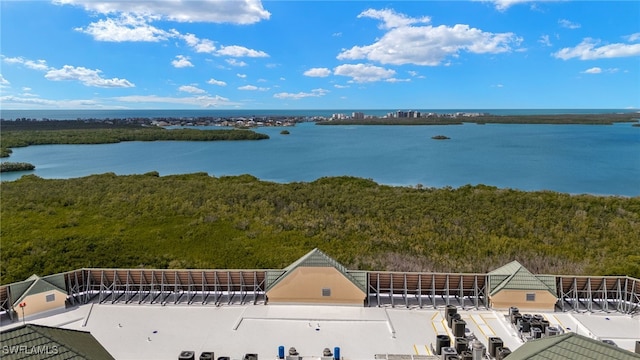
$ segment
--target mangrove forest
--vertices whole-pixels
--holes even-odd
[[[627,275],[640,278],[640,197],[572,195],[547,191],[527,192],[479,185],[456,188],[400,187],[380,185],[368,179],[345,177],[321,178],[312,182],[277,183],[261,181],[250,175],[217,177],[204,173],[164,176],[152,171],[148,174],[120,176],[110,173],[70,179],[44,179],[29,174],[15,181],[2,182],[0,282],[4,284],[23,280],[33,274],[44,275],[85,267],[126,268],[216,268],[281,269],[316,247],[352,269],[453,272],[486,272],[516,259],[534,273],[593,275]]]

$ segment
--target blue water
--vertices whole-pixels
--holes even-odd
[[[216,176],[250,174],[263,180],[279,182],[312,181],[321,177],[348,175],[371,179],[382,184],[409,186],[420,184],[430,187],[457,187],[468,184],[483,184],[529,191],[548,190],[575,194],[582,193],[605,195],[640,196],[640,128],[627,124],[605,125],[533,125],[477,124],[424,126],[318,126],[313,123],[302,123],[288,129],[291,135],[280,135],[281,128],[260,128],[256,130],[270,135],[271,139],[259,141],[191,142],[128,142],[99,145],[46,145],[16,148],[8,161],[33,163],[37,168],[32,172],[2,174],[2,181],[14,180],[26,173],[32,173],[43,178],[69,178],[109,172],[120,174],[138,174],[156,170],[162,175],[203,172]],[[451,140],[431,140],[432,135],[447,135]]]

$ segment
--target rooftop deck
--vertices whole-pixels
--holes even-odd
[[[277,359],[278,346],[295,347],[302,357],[319,359],[324,348],[340,347],[343,359],[374,359],[377,354],[400,354],[420,357],[433,354],[437,335],[444,334],[454,337],[445,320],[444,306],[436,309],[377,307],[274,305],[213,305],[197,306],[182,304],[159,304],[139,305],[90,303],[71,308],[65,311],[41,316],[27,321],[39,324],[88,331],[117,359],[176,359],[182,350],[193,350],[197,356],[204,351],[214,351],[216,357],[228,356],[232,359],[242,359],[245,353],[257,353],[261,359]],[[600,340],[612,340],[622,348],[633,351],[635,340],[640,339],[640,317],[614,313],[592,313],[548,312],[540,314],[552,325]],[[489,336],[501,337],[506,346],[513,350],[524,344],[502,311],[466,309],[457,308],[458,312],[467,325],[467,336],[474,336],[487,346]],[[4,330],[22,323],[3,324],[0,329]]]

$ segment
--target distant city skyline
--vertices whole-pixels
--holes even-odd
[[[0,1],[0,109],[402,109],[599,108],[640,109],[640,1],[537,1],[515,0],[473,1],[278,1],[264,0],[102,1],[86,0]]]

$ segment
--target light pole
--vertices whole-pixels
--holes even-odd
[[[22,310],[22,315],[23,325],[26,325],[25,316],[25,312],[24,308],[26,307],[26,302],[21,302],[19,305],[19,306]]]

